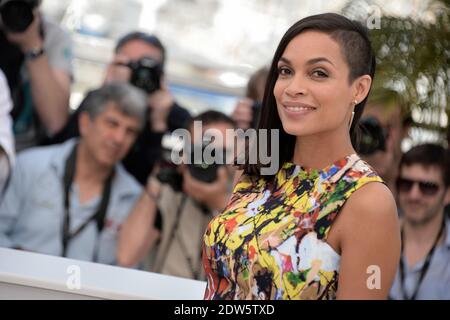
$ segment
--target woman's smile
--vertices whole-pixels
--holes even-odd
[[[316,111],[318,109],[317,108],[310,105],[298,102],[287,101],[283,101],[282,104],[283,109],[286,114],[290,117],[295,117],[307,115]]]

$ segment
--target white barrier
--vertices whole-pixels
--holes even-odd
[[[0,299],[145,299],[168,300],[202,300],[207,283],[203,282],[129,269],[33,253],[8,249],[0,248]]]

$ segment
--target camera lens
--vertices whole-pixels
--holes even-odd
[[[373,154],[378,151],[386,151],[386,141],[387,135],[384,129],[380,123],[376,118],[372,117],[368,117],[361,120],[362,129],[362,133],[358,150],[359,153],[363,155],[369,156]]]
[[[145,57],[137,61],[131,62],[129,66],[132,70],[132,73],[130,81],[132,84],[148,93],[152,93],[160,88],[160,80],[162,73],[162,68],[160,64],[152,58],[149,57]]]

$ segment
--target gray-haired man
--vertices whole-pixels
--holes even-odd
[[[0,246],[33,251],[46,254],[64,256],[77,259],[110,264],[115,264],[116,242],[117,230],[134,205],[142,190],[139,184],[123,168],[119,163],[127,153],[142,127],[146,106],[145,97],[141,91],[128,84],[110,84],[92,92],[86,97],[84,110],[79,119],[80,138],[71,140],[59,145],[31,149],[19,154],[13,174],[3,202],[0,207]]]

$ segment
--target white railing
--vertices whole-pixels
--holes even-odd
[[[203,298],[206,282],[197,281],[152,273],[106,265],[22,251],[0,248],[0,299],[145,299],[168,300],[199,300]]]

